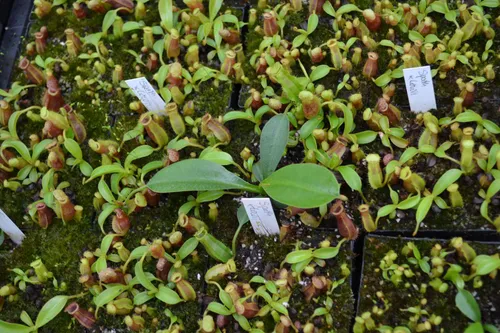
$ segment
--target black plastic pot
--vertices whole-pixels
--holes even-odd
[[[15,64],[20,47],[22,43],[22,38],[26,33],[28,26],[30,14],[32,10],[33,5],[32,1],[20,0],[0,0],[0,29],[4,33],[0,35],[0,89],[4,89],[9,86],[14,64]]]

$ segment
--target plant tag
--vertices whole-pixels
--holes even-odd
[[[420,67],[403,69],[405,83],[411,111],[416,113],[425,112],[437,108],[430,66],[424,66]]]
[[[0,209],[0,229],[1,229],[10,237],[13,242],[19,245],[21,243],[25,236],[24,234],[8,216]]]
[[[253,228],[255,233],[259,235],[269,236],[279,234],[279,226],[275,216],[271,202],[269,198],[242,198],[241,201],[244,206]]]
[[[147,79],[143,77],[134,79],[126,80],[126,84],[133,90],[135,94],[149,111],[158,114],[165,115],[165,110],[166,104],[160,96],[155,90],[153,86],[149,83]]]

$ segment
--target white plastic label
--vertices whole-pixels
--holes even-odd
[[[253,228],[255,233],[259,235],[269,236],[279,234],[279,226],[275,216],[271,202],[269,198],[242,198],[241,201],[244,206]]]
[[[133,90],[135,94],[149,111],[159,114],[164,114],[166,104],[160,96],[155,90],[153,86],[148,82],[146,78],[142,77],[134,79],[126,80],[126,84]]]
[[[25,236],[24,234],[8,216],[0,209],[0,229],[2,229],[10,238],[13,242],[19,245],[21,243]]]
[[[404,76],[408,98],[409,100],[411,111],[418,113],[427,111],[437,108],[430,66],[424,66],[420,67],[403,69]]]

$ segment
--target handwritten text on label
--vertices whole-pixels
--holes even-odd
[[[164,114],[166,104],[163,100],[158,94],[155,90],[153,86],[148,82],[146,78],[142,77],[141,78],[131,79],[125,81],[129,87],[133,90],[135,94],[149,111],[159,114]]]
[[[410,104],[411,111],[418,113],[421,112],[425,112],[437,108],[430,66],[421,66],[423,67],[409,68],[403,70],[407,93]]]
[[[269,198],[242,198],[242,202],[252,225],[255,233],[259,235],[269,236],[272,235],[279,234],[279,226],[275,217],[271,202]]]

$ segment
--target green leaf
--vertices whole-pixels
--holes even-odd
[[[308,138],[312,133],[314,129],[318,128],[321,123],[323,120],[323,113],[321,110],[317,115],[305,122],[301,127],[299,133],[300,131],[300,138],[304,140]]]
[[[474,258],[473,262],[477,267],[475,273],[478,275],[487,275],[489,274],[500,267],[500,258],[496,258],[491,256],[485,255],[479,255]]]
[[[115,21],[117,17],[117,10],[109,10],[104,17],[102,25],[102,32],[105,33],[106,33],[108,29],[112,26]]]
[[[457,13],[455,10],[450,11],[446,12],[445,17],[446,20],[451,22],[455,22],[456,21]]]
[[[390,69],[383,74],[378,77],[378,78],[373,80],[375,84],[379,87],[384,87],[390,83],[392,79],[391,75],[392,71]]]
[[[239,225],[242,225],[249,222],[250,221],[245,208],[242,204],[238,209],[237,212],[237,217]]]
[[[499,329],[494,326],[490,324],[487,324],[483,325],[484,330],[490,333],[499,333]]]
[[[500,127],[495,123],[489,120],[485,119],[482,122],[483,125],[485,129],[494,134],[500,134]]]
[[[424,41],[424,37],[419,33],[417,31],[411,30],[408,36],[411,41],[415,42],[417,40]]]
[[[135,295],[133,301],[135,306],[136,305],[141,305],[147,302],[155,297],[155,295],[153,295],[148,291],[143,291],[145,292],[141,292]]]
[[[110,203],[114,203],[115,199],[111,191],[111,190],[104,179],[101,178],[98,184],[98,190],[99,192],[106,201]]]
[[[111,174],[116,173],[120,174],[121,173],[125,173],[125,171],[123,167],[119,164],[117,163],[113,163],[115,164],[108,165],[104,165],[100,166],[93,170],[91,177],[85,182],[87,182],[107,174]]]
[[[432,195],[423,198],[418,206],[416,214],[416,219],[418,224],[419,223],[423,221],[428,213],[432,205],[434,198]]]
[[[60,295],[52,298],[46,303],[44,305],[40,311],[37,317],[35,324],[36,328],[40,328],[45,325],[53,319],[62,311],[66,304],[69,298],[68,296]]]
[[[312,255],[314,258],[321,259],[331,259],[337,256],[339,252],[341,246],[344,242],[344,239],[337,244],[337,246],[333,247],[320,248],[313,251]]]
[[[215,21],[214,20],[218,13],[223,3],[223,0],[210,0],[209,3],[209,17],[211,21]]]
[[[208,147],[202,151],[199,156],[199,160],[204,160],[214,162],[218,164],[223,166],[230,165],[234,163],[234,161],[231,155],[225,152],[221,151],[216,148],[212,147]]]
[[[342,6],[336,11],[336,16],[343,16],[341,15],[354,11],[362,12],[361,11],[356,5],[352,4],[346,4]]]
[[[389,204],[391,205],[387,205],[380,208],[377,213],[377,218],[384,217],[391,214],[393,212],[394,212],[397,207],[397,205],[393,204]]]
[[[468,326],[464,332],[465,333],[484,333],[483,327],[481,323],[479,322],[475,322],[477,323],[472,323]]]
[[[361,191],[362,186],[362,182],[360,177],[358,174],[352,167],[348,166],[338,166],[336,170],[341,174],[343,178],[351,189],[358,191]]]
[[[467,110],[456,116],[455,121],[460,122],[482,122],[482,117],[478,114],[473,111]]]
[[[20,324],[10,323],[0,320],[0,331],[2,332],[17,333],[26,333],[33,332],[33,328]]]
[[[16,150],[24,160],[25,160],[29,163],[32,162],[31,156],[30,152],[28,148],[23,142],[15,140],[7,140],[2,143],[2,148],[12,148]]]
[[[103,209],[101,213],[99,214],[98,219],[98,224],[101,229],[102,232],[105,233],[104,228],[104,224],[106,220],[113,212],[117,207],[116,206],[112,204],[107,203],[103,205]]]
[[[313,33],[317,27],[319,22],[319,19],[317,14],[316,13],[312,13],[309,17],[308,21],[307,32],[309,34]]]
[[[419,203],[420,199],[420,195],[417,195],[409,197],[408,198],[398,204],[397,207],[398,209],[405,210],[412,208],[413,208]]]
[[[461,170],[457,169],[452,169],[447,171],[446,171],[439,179],[434,186],[432,193],[433,196],[438,196],[445,191],[448,187],[449,186],[457,181],[461,176],[463,172]]]
[[[223,305],[219,303],[215,302],[211,302],[207,307],[206,311],[210,311],[220,315],[229,316],[233,313],[227,308]]]
[[[129,22],[125,22],[123,26],[123,31],[126,32],[132,31],[135,30],[142,29],[143,26],[144,25],[138,22],[132,21],[127,21]]]
[[[429,6],[433,9],[432,10],[442,14],[445,14],[448,10],[446,4],[440,1],[435,1],[437,2],[434,2]]]
[[[258,177],[259,182],[273,173],[276,169],[284,153],[288,141],[289,127],[289,122],[288,117],[284,114],[279,114],[270,119],[263,128],[260,139],[260,161],[254,165],[254,167],[258,165],[262,178]]]
[[[500,1],[498,0],[482,0],[479,5],[482,7],[486,7],[495,8],[500,7]]]
[[[82,160],[83,156],[80,146],[76,141],[70,138],[65,138],[64,142],[64,146],[73,157],[79,160]]]
[[[169,31],[173,28],[174,24],[173,15],[173,7],[172,0],[159,0],[158,6],[158,10],[160,15],[162,24],[163,24],[168,31]]]
[[[116,285],[111,287],[110,287],[105,290],[99,294],[94,298],[94,303],[98,309],[99,308],[102,307],[108,303],[112,301],[117,297],[125,290],[127,286],[123,285]]]
[[[312,249],[308,249],[306,250],[298,250],[288,253],[284,260],[286,263],[293,264],[301,262],[312,258],[313,254],[313,250]]]
[[[130,152],[127,156],[124,163],[124,167],[127,169],[129,168],[133,161],[149,156],[155,151],[154,148],[148,145],[143,145],[138,147],[137,147]]]
[[[135,275],[141,285],[150,291],[152,291],[156,293],[158,290],[151,282],[146,276],[143,270],[143,262],[145,257],[145,253],[141,259],[136,263],[135,268]]]
[[[366,131],[355,133],[357,139],[357,143],[360,145],[367,144],[373,142],[376,138],[378,134],[377,132],[368,130]]]
[[[183,301],[177,293],[173,290],[165,286],[161,285],[160,285],[157,294],[156,292],[156,297],[162,301],[169,305],[174,305],[183,302]]]
[[[192,191],[200,191],[221,190],[236,189],[259,193],[260,191],[258,187],[248,183],[216,163],[209,161],[192,159],[181,161],[171,165],[158,172],[148,183],[148,187],[152,190],[158,193],[168,193]]]
[[[214,201],[218,199],[224,195],[226,193],[223,191],[209,191],[205,192],[199,192],[196,198],[196,202],[201,203]]]
[[[309,76],[311,81],[313,81],[313,82],[323,78],[328,75],[330,71],[330,67],[326,65],[319,65],[311,72]]]
[[[325,3],[323,5],[323,10],[329,15],[335,17],[335,11],[330,1],[325,1]]]
[[[333,173],[324,167],[314,164],[293,164],[279,169],[266,179],[262,181],[261,186],[272,199],[284,204],[291,206],[305,208],[314,208],[330,202],[339,195],[339,185]]]
[[[459,289],[457,294],[455,298],[455,304],[463,314],[471,320],[475,322],[481,322],[481,314],[479,306],[472,294],[468,291],[463,289]]]
[[[181,247],[177,252],[177,255],[180,260],[184,259],[192,253],[197,247],[199,243],[198,239],[194,238],[196,237],[192,237],[185,241]]]
[[[437,36],[433,34],[428,34],[430,35],[425,36],[425,40],[424,43],[432,43],[440,41],[440,40]]]

